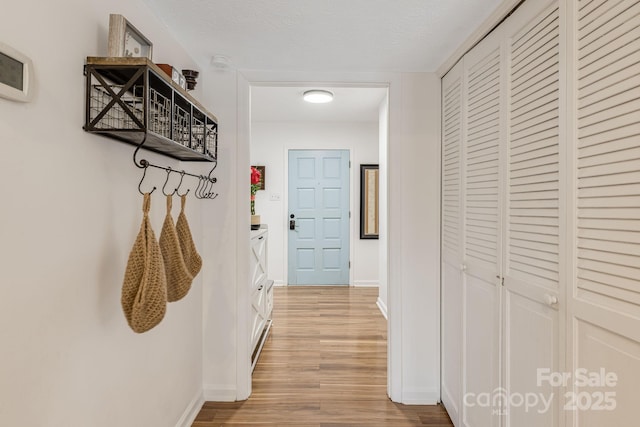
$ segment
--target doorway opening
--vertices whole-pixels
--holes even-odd
[[[386,236],[387,206],[387,186],[386,179],[389,108],[388,85],[373,84],[361,86],[329,85],[320,87],[335,93],[334,102],[327,104],[305,104],[301,94],[318,85],[298,84],[248,83],[246,95],[250,101],[246,105],[250,118],[247,130],[250,166],[260,166],[264,173],[264,190],[256,192],[255,209],[269,233],[268,264],[268,276],[279,286],[313,283],[315,279],[302,279],[294,277],[296,269],[309,268],[312,262],[334,272],[343,270],[336,267],[341,263],[346,264],[346,276],[332,284],[378,288],[377,306],[387,318],[388,245]],[[344,249],[346,253],[331,247],[320,248],[328,257],[313,257],[308,249],[299,260],[308,265],[293,264],[292,258],[300,256],[300,250],[290,255],[291,246],[295,244],[291,233],[308,233],[312,230],[334,237],[338,234],[337,222],[320,218],[326,227],[309,227],[311,221],[301,224],[296,213],[291,212],[293,199],[290,194],[289,181],[291,177],[290,153],[303,150],[345,152],[348,172],[346,199],[339,203],[344,206],[347,223]],[[379,239],[364,239],[360,237],[361,164],[380,166],[378,203]],[[320,202],[337,194],[333,189],[325,191],[318,187],[323,194],[313,199]]]

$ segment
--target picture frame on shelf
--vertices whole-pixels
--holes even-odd
[[[360,164],[360,239],[379,239],[379,164]]]
[[[153,46],[150,40],[147,38],[128,21],[123,15],[117,14],[109,14],[109,21],[108,57],[145,57],[152,61],[152,54]]]

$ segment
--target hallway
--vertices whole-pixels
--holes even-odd
[[[442,406],[405,406],[391,402],[386,396],[386,322],[376,306],[377,288],[329,287],[280,287],[275,289],[275,297],[272,328],[253,375],[253,392],[249,401],[228,403],[206,402],[192,427],[214,427],[226,425],[327,426],[419,426],[448,427],[452,425]]]

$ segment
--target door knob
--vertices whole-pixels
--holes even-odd
[[[290,225],[289,223],[289,229],[291,230],[295,230],[295,219],[294,221],[293,219],[289,221]]]
[[[551,307],[557,304],[558,302],[558,300],[556,296],[548,294],[545,294],[544,297],[545,303],[549,306]]]

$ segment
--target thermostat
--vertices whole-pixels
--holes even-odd
[[[31,59],[4,43],[0,42],[0,97],[21,102],[26,102],[30,101],[33,93],[33,65]]]

